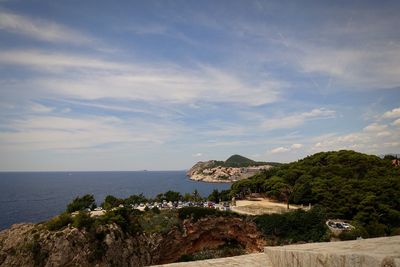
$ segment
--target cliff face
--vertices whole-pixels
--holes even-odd
[[[220,162],[213,160],[209,161],[196,163],[187,173],[187,174],[192,180],[208,182],[227,183],[234,182],[239,180],[248,178],[258,173],[262,170],[271,168],[272,166],[268,165],[264,165],[243,167],[233,167],[215,166],[220,164],[218,163]]]
[[[215,248],[222,244],[228,239],[235,239],[244,247],[247,252],[261,251],[265,243],[255,224],[240,218],[222,217],[208,217],[195,222],[185,220],[181,227],[176,227],[166,234],[156,233],[143,233],[136,235],[127,234],[114,224],[103,226],[97,229],[95,233],[71,227],[58,231],[48,231],[43,225],[27,224],[21,224],[13,225],[10,229],[0,232],[0,266],[140,266],[173,262],[177,260],[183,255],[195,252],[207,248]]]

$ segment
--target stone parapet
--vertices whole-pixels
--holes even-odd
[[[175,263],[162,265],[158,265],[156,266],[171,267],[204,267],[208,266],[223,267],[235,267],[233,266],[242,267],[273,267],[270,263],[266,254],[264,253],[253,253],[255,254],[250,254],[239,256],[215,259],[198,261],[188,262]]]
[[[400,236],[395,236],[391,237],[375,238],[360,240],[335,242],[317,243],[313,243],[298,245],[293,245],[277,247],[266,247],[265,251],[274,267],[400,267]]]

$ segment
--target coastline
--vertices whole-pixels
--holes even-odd
[[[210,178],[206,178],[200,179],[193,178],[193,177],[188,175],[189,179],[189,180],[199,182],[207,183],[222,184],[231,184],[237,181],[238,180],[218,180]]]

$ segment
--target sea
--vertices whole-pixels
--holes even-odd
[[[213,189],[224,190],[229,188],[231,184],[224,184],[208,183],[193,181],[188,178],[185,171],[135,171],[113,172],[0,172],[0,230],[10,227],[13,223],[31,222],[35,223],[47,220],[65,210],[67,204],[76,197],[86,194],[93,194],[98,205],[104,200],[105,196],[110,195],[121,198],[125,198],[133,194],[138,194],[142,193],[147,197],[154,197],[158,194],[171,190],[183,193],[192,193],[196,188],[201,196],[205,197],[209,195]]]

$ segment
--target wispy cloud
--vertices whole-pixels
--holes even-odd
[[[94,42],[93,38],[92,38],[87,35],[60,24],[48,20],[33,18],[26,16],[3,10],[0,10],[0,30],[6,31],[26,36],[34,39],[56,43],[64,43],[76,45],[89,44]]]
[[[13,130],[0,132],[0,147],[4,148],[12,148],[18,150],[33,150],[38,149],[42,150],[51,149],[57,150],[76,149],[88,149],[111,144],[161,144],[176,137],[180,127],[178,124],[173,125],[169,122],[149,122],[139,119],[135,119],[123,120],[116,117],[108,116],[82,116],[78,117],[49,115],[42,116],[36,115],[9,122],[7,127]]]
[[[42,70],[51,72],[57,69],[66,69],[75,70],[79,69],[94,70],[106,70],[115,71],[128,70],[133,67],[126,64],[104,60],[98,58],[85,55],[60,53],[51,52],[40,50],[8,50],[0,52],[0,64],[7,65],[12,65],[23,66],[33,68],[36,70]]]
[[[375,123],[373,123],[369,125],[364,128],[364,131],[371,132],[380,132],[386,129],[387,129],[387,125],[382,125]]]
[[[270,78],[256,82],[247,80],[236,75],[212,66],[199,65],[190,70],[176,65],[156,65],[151,67],[139,64],[128,64],[104,60],[93,57],[83,56],[72,54],[49,53],[38,51],[10,51],[0,52],[0,64],[13,64],[39,68],[44,73],[33,80],[17,82],[13,82],[13,86],[41,88],[43,94],[56,95],[84,99],[98,99],[102,98],[129,99],[148,101],[167,101],[175,103],[193,103],[197,101],[239,103],[254,106],[275,102],[279,98],[280,90],[285,86],[284,82]],[[58,68],[63,69],[67,68],[72,70],[69,76],[62,75],[54,77],[53,72]]]
[[[288,128],[292,128],[297,127],[303,124],[307,121],[311,120],[322,119],[334,118],[336,115],[336,111],[330,109],[322,108],[318,108],[312,110],[308,112],[304,112],[299,114],[292,114],[279,117],[272,118],[264,120],[263,125],[262,123],[263,128],[270,130],[277,129]]]
[[[45,113],[53,111],[53,108],[43,105],[39,103],[33,103],[31,107],[31,109],[33,112],[40,113]]]

